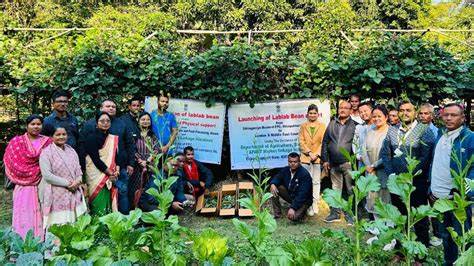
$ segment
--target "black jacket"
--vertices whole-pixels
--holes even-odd
[[[340,151],[340,148],[344,148],[351,154],[353,153],[352,148],[352,144],[357,123],[350,118],[346,122],[343,127],[337,118],[332,120],[331,120],[326,130],[323,138],[321,155],[322,154],[322,162],[329,162],[331,165],[336,166],[348,162],[348,161],[343,155]]]
[[[137,118],[133,117],[130,113],[131,112],[127,112],[119,118],[128,128],[132,135],[135,141],[139,138],[140,138],[140,131]]]
[[[135,166],[135,161],[136,145],[134,140],[130,131],[124,123],[119,119],[113,118],[111,122],[111,126],[109,130],[109,134],[115,135],[119,137],[118,149],[117,158],[117,165],[119,165],[121,169],[125,169],[128,166]],[[89,135],[93,133],[96,129],[96,122],[94,118],[85,122],[81,131],[79,140],[81,159],[81,166],[84,167],[85,165],[85,142]]]
[[[312,179],[308,171],[301,166],[297,169],[293,178],[290,185],[291,176],[290,167],[288,166],[282,168],[278,174],[271,179],[271,184],[278,186],[282,185],[287,188],[290,196],[291,202],[290,208],[297,210],[302,207],[304,203],[311,205],[313,201],[312,190]]]
[[[202,163],[196,160],[193,161],[196,163],[199,175],[199,180],[189,180],[188,176],[187,176],[185,171],[183,169],[183,172],[185,176],[187,181],[191,183],[194,187],[200,187],[200,181],[206,182],[205,183],[205,188],[210,188],[212,184],[213,180],[213,175],[211,171]],[[183,167],[187,167],[186,165]]]

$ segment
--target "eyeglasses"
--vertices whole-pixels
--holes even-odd
[[[102,119],[97,121],[99,122],[97,123],[105,124],[109,124],[111,121],[108,119]]]
[[[67,100],[58,100],[54,102],[57,103],[61,103],[66,104],[70,102]]]

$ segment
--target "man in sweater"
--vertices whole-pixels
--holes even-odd
[[[350,172],[352,168],[350,163],[339,150],[344,149],[351,154],[353,153],[352,146],[355,130],[357,123],[352,120],[350,116],[351,112],[351,104],[346,101],[340,101],[338,105],[338,117],[332,120],[329,124],[324,135],[322,147],[322,159],[324,168],[329,171],[332,185],[332,189],[342,192],[345,183],[347,194],[351,195],[352,193],[353,181]],[[333,208],[331,208],[330,214],[325,218],[325,222],[331,223],[340,220],[341,210]],[[345,219],[348,224],[353,224],[353,219],[347,214],[345,214]]]
[[[280,198],[291,204],[287,214],[287,219],[294,221],[301,221],[305,216],[307,210],[312,204],[313,199],[312,196],[312,180],[308,171],[301,166],[300,158],[299,154],[293,152],[288,155],[288,166],[282,168],[278,174],[271,180],[270,185],[271,183],[270,189],[273,196],[272,201],[273,210],[275,218],[279,218],[282,216]]]
[[[399,107],[399,113],[401,124],[399,127],[391,126],[388,131],[380,152],[380,156],[383,162],[386,175],[403,173],[408,172],[407,156],[420,161],[413,173],[416,173],[421,170],[421,174],[414,176],[413,183],[415,190],[411,195],[411,202],[413,207],[417,207],[421,205],[427,205],[428,183],[428,174],[430,163],[432,149],[435,139],[433,133],[426,124],[419,123],[416,119],[416,112],[415,107],[410,101],[403,101]],[[418,241],[422,242],[425,246],[429,246],[429,227],[428,218],[424,218],[419,222],[414,225]],[[393,205],[397,207],[402,214],[406,216],[406,209],[404,203],[398,195],[391,194],[391,200]]]
[[[435,145],[431,169],[430,200],[433,204],[439,199],[452,199],[455,193],[460,193],[451,172],[452,171],[459,173],[468,167],[465,177],[466,181],[474,180],[474,133],[464,126],[465,118],[463,106],[453,103],[445,106],[443,112],[442,117],[446,128],[442,130],[443,134],[439,136]],[[439,226],[439,232],[443,242],[444,250],[445,265],[453,265],[458,256],[458,249],[447,229],[452,227],[458,235],[462,235],[461,225],[455,217],[453,212],[450,211],[443,214],[443,221]],[[465,232],[468,232],[472,226],[472,211],[470,206],[466,210]],[[470,200],[474,200],[474,190],[468,186],[471,191],[466,194]],[[457,160],[459,160],[461,168],[458,165]]]

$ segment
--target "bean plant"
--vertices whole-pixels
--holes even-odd
[[[461,234],[459,234],[451,227],[447,228],[447,229],[458,249],[458,259],[455,264],[462,265],[467,265],[467,262],[473,258],[474,254],[474,246],[468,249],[468,245],[474,243],[474,229],[466,230],[466,222],[469,218],[467,215],[467,211],[474,202],[469,196],[468,193],[474,186],[474,180],[468,178],[469,171],[472,171],[472,167],[474,162],[474,155],[471,155],[464,168],[462,166],[462,160],[467,158],[461,158],[454,152],[451,157],[454,162],[456,163],[458,171],[451,169],[451,174],[453,178],[453,183],[454,189],[452,198],[446,198],[435,200],[434,209],[441,215],[447,212],[452,212],[457,221],[459,222],[461,230]]]
[[[375,175],[367,174],[369,175],[364,175],[365,167],[358,168],[356,156],[350,154],[346,149],[340,149],[341,152],[351,164],[352,170],[351,175],[355,183],[353,190],[353,194],[348,196],[348,200],[343,199],[341,191],[330,189],[326,189],[323,194],[323,198],[331,207],[340,209],[354,218],[355,243],[353,243],[354,260],[356,265],[361,265],[363,261],[363,253],[361,248],[361,244],[364,234],[364,229],[368,227],[369,222],[365,219],[360,219],[360,215],[357,207],[363,199],[367,197],[370,192],[375,192],[380,190],[380,185]]]

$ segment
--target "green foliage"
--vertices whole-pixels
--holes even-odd
[[[89,251],[94,246],[95,236],[96,232],[99,226],[92,223],[92,218],[88,215],[84,215],[79,217],[76,223],[60,225],[54,225],[49,228],[49,232],[55,235],[60,241],[59,251],[55,255],[52,261],[64,261],[68,264],[75,262],[80,262],[84,258],[86,258]]]
[[[3,265],[15,265],[11,262],[16,261],[17,265],[43,265],[44,259],[43,255],[45,251],[50,250],[53,246],[49,238],[45,241],[43,241],[39,238],[35,237],[32,230],[28,231],[24,239],[19,235],[10,229],[2,229],[0,232],[0,263]]]
[[[222,265],[227,256],[229,252],[227,242],[227,238],[221,236],[215,231],[211,229],[206,229],[198,235],[192,238],[193,242],[193,248],[192,246],[194,257],[202,263],[209,263],[212,265]]]
[[[376,202],[375,211],[380,218],[381,222],[373,225],[381,232],[378,242],[384,245],[396,238],[402,245],[401,251],[406,257],[407,263],[411,263],[413,259],[426,257],[428,254],[428,248],[423,244],[415,240],[415,235],[412,229],[414,224],[427,217],[435,217],[436,215],[432,208],[428,205],[422,205],[416,208],[411,205],[411,195],[415,190],[413,183],[414,177],[420,174],[420,169],[417,172],[419,161],[411,156],[410,152],[406,157],[407,167],[407,172],[399,174],[391,174],[387,184],[389,191],[393,194],[400,196],[408,215],[402,215],[396,207],[390,204],[382,203],[380,200]]]
[[[355,186],[353,188],[353,195],[350,194],[347,201],[342,198],[342,190],[326,189],[323,194],[323,199],[333,208],[341,209],[346,214],[354,218],[355,243],[351,243],[355,258],[355,264],[360,266],[364,258],[364,255],[361,248],[361,243],[363,234],[366,227],[367,221],[359,217],[358,208],[353,206],[359,206],[359,204],[363,199],[367,197],[369,192],[375,192],[381,189],[376,176],[372,175],[364,175],[365,171],[365,167],[358,169],[356,155],[352,154],[352,156],[346,149],[342,148],[340,150],[341,153],[351,165],[352,169],[351,174],[352,178],[355,182]]]
[[[342,0],[320,1],[174,1],[79,1],[47,0],[43,1],[9,1],[3,7],[5,15],[0,16],[0,26],[8,27],[92,27],[109,29],[71,32],[39,44],[34,44],[52,36],[58,32],[22,32],[4,31],[0,33],[0,82],[14,87],[19,96],[18,106],[34,112],[47,113],[50,109],[50,96],[53,90],[66,89],[73,93],[72,111],[83,119],[90,117],[101,99],[110,96],[119,102],[134,95],[156,95],[159,90],[170,91],[173,97],[205,100],[210,105],[218,101],[228,104],[238,101],[254,103],[282,98],[341,97],[356,92],[378,99],[393,99],[405,94],[414,101],[436,101],[446,98],[457,98],[473,81],[471,61],[462,62],[431,41],[438,42],[439,36],[432,33],[412,38],[375,33],[359,34],[348,30],[360,27],[373,27],[413,25],[428,27],[433,19],[441,28],[471,28],[472,8],[453,9],[451,4],[431,6],[425,1],[352,1]],[[177,29],[208,29],[225,30],[284,29],[303,28],[309,31],[304,33],[266,34],[252,35],[252,44],[248,45],[244,35],[190,35],[173,33]],[[447,48],[466,60],[472,57],[468,47],[452,40],[440,40]],[[341,36],[341,29],[360,47],[354,50]],[[457,38],[468,40],[471,33],[452,34]]]
[[[97,249],[97,254],[92,254],[90,258],[97,263],[97,261],[108,260],[104,263],[109,264],[120,261],[125,260],[133,263],[141,261],[147,261],[149,258],[149,254],[140,249],[137,249],[137,243],[143,232],[140,230],[134,228],[137,224],[142,215],[142,211],[138,209],[131,211],[129,215],[124,215],[118,212],[114,212],[106,215],[99,218],[100,222],[107,226],[108,230],[108,234],[111,241],[110,245],[104,245]],[[109,254],[109,256],[104,256],[105,254]]]
[[[252,173],[248,175],[254,180],[256,193],[250,197],[239,199],[240,206],[251,210],[255,217],[255,225],[241,221],[235,218],[232,221],[238,232],[247,240],[251,247],[253,253],[256,258],[256,264],[262,263],[265,259],[269,263],[279,263],[286,258],[290,256],[280,249],[276,250],[269,250],[269,241],[272,234],[276,229],[277,225],[276,221],[270,213],[269,210],[264,207],[266,202],[273,196],[268,191],[268,182],[270,178],[266,173],[266,169],[254,168]],[[259,156],[259,152],[257,152],[256,160],[259,166],[260,165]]]
[[[291,265],[332,265],[330,256],[326,253],[325,246],[323,241],[319,239],[308,239],[298,244],[292,243],[288,243],[284,248],[287,252],[291,253],[293,260]]]
[[[474,229],[472,228],[467,232],[465,226],[466,221],[469,217],[467,215],[468,208],[470,208],[474,203],[468,196],[468,187],[472,189],[472,180],[467,178],[469,171],[471,171],[474,163],[474,154],[469,158],[461,158],[457,153],[452,153],[451,158],[455,163],[458,169],[451,169],[451,174],[454,180],[453,184],[454,192],[452,199],[438,199],[435,203],[433,207],[441,217],[443,213],[452,212],[457,221],[460,225],[461,230],[460,234],[451,227],[448,227],[447,229],[458,248],[459,254],[460,265],[463,265],[466,254],[472,254],[472,248],[467,250],[469,244],[474,241]]]

